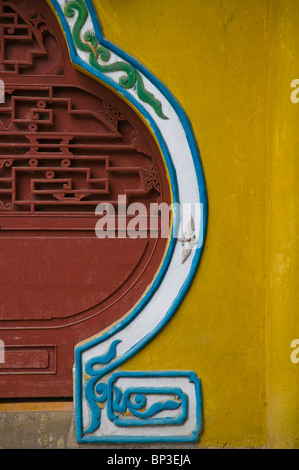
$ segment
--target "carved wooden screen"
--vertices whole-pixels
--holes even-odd
[[[100,216],[95,216],[95,207],[102,202],[112,203],[117,208],[118,195],[125,197],[126,207],[133,202],[142,202],[148,207],[151,202],[170,202],[170,191],[161,154],[148,128],[126,103],[105,87],[72,67],[65,41],[54,16],[45,1],[26,0],[0,1],[0,77],[5,85],[5,102],[0,105],[0,336],[5,345],[5,363],[0,365],[0,396],[72,396],[72,368],[74,360],[74,345],[107,327],[127,313],[146,290],[158,268],[166,248],[167,238],[133,238],[127,237],[99,239],[95,233],[95,225]]]

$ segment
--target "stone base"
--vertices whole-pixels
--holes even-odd
[[[0,449],[117,449],[132,448],[136,449],[165,448],[174,448],[189,449],[197,446],[194,445],[178,444],[174,445],[158,444],[152,446],[150,445],[132,444],[128,445],[100,444],[78,444],[76,440],[75,429],[74,409],[69,410],[58,410],[53,411],[49,410],[28,411],[14,411],[0,412]]]

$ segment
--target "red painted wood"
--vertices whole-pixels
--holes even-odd
[[[161,238],[132,238],[100,239],[95,236],[95,225],[100,218],[94,214],[97,203],[104,202],[116,204],[119,195],[125,195],[127,207],[131,202],[144,202],[148,207],[151,202],[170,202],[170,191],[161,154],[150,132],[131,107],[100,83],[72,68],[63,35],[50,9],[45,2],[30,0],[0,1],[0,78],[5,81],[6,95],[5,103],[0,104],[0,338],[5,343],[6,363],[0,365],[0,397],[37,397],[72,396],[72,371],[75,345],[119,320],[130,311],[149,286],[159,266],[168,240]]]

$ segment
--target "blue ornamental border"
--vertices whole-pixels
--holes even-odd
[[[76,347],[75,352],[75,406],[76,434],[78,442],[193,442],[197,441],[202,428],[201,408],[202,406],[200,381],[194,372],[143,372],[135,373],[136,377],[163,376],[175,377],[186,376],[195,384],[197,402],[197,427],[190,436],[169,436],[165,437],[145,436],[139,436],[129,437],[84,435],[83,429],[82,398],[83,387],[82,378],[82,353],[110,338],[130,324],[142,310],[158,288],[168,268],[176,242],[175,235],[179,221],[179,212],[175,210],[173,216],[173,223],[171,236],[167,252],[162,265],[150,289],[135,308],[122,320],[101,335]],[[171,105],[179,118],[186,135],[187,140],[191,153],[196,174],[200,201],[202,205],[202,220],[199,239],[204,242],[207,230],[208,207],[206,187],[200,154],[195,138],[191,124],[185,112],[179,103],[162,82],[158,79],[138,61],[113,44],[104,37],[96,11],[91,0],[85,0],[92,21],[95,34],[100,45],[104,46],[130,64],[147,78],[165,97]],[[79,67],[90,75],[95,77],[122,96],[137,110],[143,115],[153,132],[160,146],[169,174],[174,206],[179,202],[179,196],[176,172],[169,150],[157,125],[150,114],[140,102],[131,94],[108,76],[98,71],[82,59],[77,52],[70,28],[60,5],[57,0],[46,0],[55,11],[65,35],[70,53],[71,62]],[[170,308],[168,310],[162,321],[140,341],[136,344],[126,353],[105,367],[105,375],[110,373],[140,351],[156,336],[172,317],[182,302],[189,289],[198,268],[203,251],[204,243],[196,249],[188,275]],[[110,384],[116,378],[116,372],[110,376]]]

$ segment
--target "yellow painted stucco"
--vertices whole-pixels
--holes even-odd
[[[187,297],[169,324],[144,350],[124,365],[125,370],[193,370],[201,378],[203,394],[204,428],[198,447],[242,447],[299,448],[299,365],[291,362],[291,341],[299,336],[298,311],[299,303],[298,274],[299,256],[297,236],[299,195],[297,178],[299,174],[299,104],[292,103],[290,82],[299,77],[299,3],[295,0],[95,0],[105,37],[140,61],[169,88],[189,116],[200,149],[207,186],[209,205],[208,233],[201,264]]]

